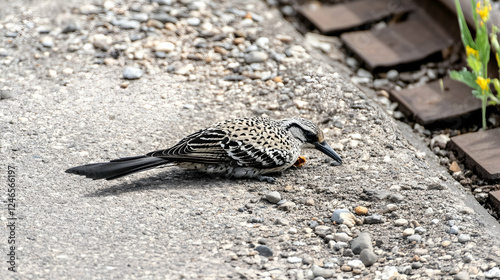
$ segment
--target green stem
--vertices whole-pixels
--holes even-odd
[[[486,114],[487,100],[487,96],[483,96],[482,101],[482,124],[483,130],[486,130],[487,126],[486,125]]]

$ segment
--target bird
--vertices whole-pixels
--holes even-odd
[[[250,117],[226,120],[195,132],[187,136],[171,147],[166,149],[150,152],[144,155],[120,158],[112,160],[108,162],[94,163],[69,168],[65,172],[84,176],[95,180],[100,179],[113,180],[131,174],[165,165],[175,165],[183,168],[196,170],[212,175],[233,178],[250,178],[262,181],[274,182],[275,178],[268,175],[282,172],[293,165],[300,156],[301,149],[307,146],[313,146],[334,160],[334,165],[342,165],[342,159],[330,146],[325,139],[323,133],[315,123],[307,119],[298,117],[279,120],[261,117]]]

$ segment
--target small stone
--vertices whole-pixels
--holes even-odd
[[[373,79],[373,75],[368,71],[362,68],[358,69],[358,70],[356,74],[358,77],[365,78]]]
[[[314,199],[309,197],[308,199],[307,197],[304,204],[307,206],[314,206],[315,204]]]
[[[142,69],[134,67],[126,67],[123,72],[123,78],[130,80],[137,79],[141,78],[144,73],[144,72]]]
[[[424,215],[427,216],[432,216],[434,212],[432,208],[430,207],[428,208],[424,211]]]
[[[408,225],[408,220],[401,218],[396,220],[395,219],[394,224],[396,226],[404,226]]]
[[[449,169],[450,171],[454,173],[456,172],[460,172],[461,170],[461,169],[457,162],[455,161],[453,161],[450,166]]]
[[[351,242],[351,247],[352,251],[356,254],[360,254],[363,249],[369,249],[373,251],[372,243],[370,235],[366,232],[361,232],[358,237],[354,238]]]
[[[358,206],[354,209],[356,214],[359,215],[366,215],[368,212],[368,208],[362,206]]]
[[[201,20],[200,19],[195,17],[191,17],[186,20],[189,25],[194,26],[199,26],[201,24]]]
[[[368,267],[374,264],[378,259],[378,257],[372,250],[368,249],[363,249],[360,254],[360,259],[366,267]]]
[[[462,271],[458,273],[453,276],[453,279],[456,280],[468,280],[470,279],[470,275],[465,271]]]
[[[312,265],[311,270],[315,278],[316,277],[330,278],[334,275],[334,271],[330,269],[326,269],[321,267],[317,265]]]
[[[362,261],[360,260],[350,260],[352,261],[348,261],[347,265],[353,268],[354,269],[363,269],[364,267],[364,265]]]
[[[175,17],[169,15],[165,13],[160,13],[156,14],[152,14],[150,18],[161,22],[164,24],[168,23],[172,23],[174,24],[178,22],[178,19]]]
[[[349,210],[345,209],[335,209],[331,219],[334,223],[339,224],[344,224],[350,227],[351,227],[357,224],[361,224],[361,221],[352,214]]]
[[[159,52],[163,52],[168,53],[174,50],[175,50],[175,44],[174,44],[170,42],[159,42],[155,47],[155,51]]]
[[[271,203],[276,204],[281,200],[281,196],[279,192],[275,191],[266,194],[266,200],[267,200]]]
[[[6,91],[0,91],[0,99],[10,99],[14,97],[14,96],[13,92],[9,91],[10,92]]]
[[[444,247],[449,247],[447,246],[451,245],[451,241],[449,240],[444,240],[441,242],[441,246]]]
[[[76,31],[80,29],[79,28],[75,23],[68,23],[63,29],[61,32],[64,33],[71,33]]]
[[[458,241],[461,243],[467,243],[471,239],[470,235],[466,234],[462,234],[458,235]]]
[[[382,223],[386,220],[385,219],[382,215],[378,214],[372,214],[374,215],[366,216],[364,222],[367,224],[377,224]]]
[[[246,223],[263,223],[264,221],[264,219],[260,217],[252,217],[246,221],[248,222]]]
[[[273,256],[273,252],[272,249],[267,246],[263,245],[259,245],[253,250],[256,250],[262,256],[267,257],[271,257]]]
[[[324,237],[332,232],[332,228],[328,226],[322,225],[315,227],[315,234],[321,237]]]
[[[488,278],[493,278],[495,279],[500,278],[500,269],[497,265],[486,272],[485,273],[484,275]]]
[[[380,277],[382,279],[400,279],[399,277],[400,275],[397,268],[393,266],[385,266],[383,271]]]
[[[147,13],[134,13],[131,18],[133,20],[135,20],[139,22],[144,22],[148,21],[149,17]]]
[[[375,89],[379,89],[386,88],[390,86],[390,84],[389,80],[385,79],[375,79],[373,82],[373,86]]]
[[[297,257],[291,256],[293,257],[288,257],[287,259],[287,263],[288,262],[293,264],[294,263],[300,263],[302,262],[302,258],[298,257]]]
[[[413,242],[420,242],[422,238],[421,235],[417,234],[414,234],[407,237],[407,239],[408,241]]]
[[[42,46],[46,47],[47,48],[52,48],[54,46],[54,42],[52,37],[48,36],[45,36],[41,38],[41,42]]]
[[[281,200],[278,204],[278,209],[284,211],[290,211],[294,209],[296,205],[294,202],[289,201],[283,202],[285,203],[280,204]]]
[[[333,239],[336,241],[349,242],[352,238],[344,232],[339,232],[341,233],[336,233],[333,235]]]
[[[269,56],[268,55],[267,53],[260,51],[252,51],[244,56],[245,62],[249,64],[254,63],[259,63],[267,60]]]
[[[160,21],[153,19],[149,19],[146,24],[146,26],[151,27],[153,27],[157,29],[163,29],[165,24]]]
[[[403,236],[409,236],[414,234],[415,232],[413,228],[406,228],[403,232]]]
[[[431,139],[430,146],[431,148],[438,147],[441,149],[445,149],[447,145],[447,144],[450,140],[449,136],[445,134],[440,134],[435,136]]]
[[[458,226],[454,225],[452,226],[451,226],[448,232],[449,234],[453,234],[457,235],[459,233],[459,229]]]
[[[347,265],[342,265],[340,269],[345,272],[349,272],[352,271],[352,267],[351,267]]]
[[[351,69],[354,69],[358,67],[359,63],[356,59],[352,57],[348,57],[345,62]]]
[[[387,74],[387,79],[391,81],[395,81],[397,80],[399,76],[399,72],[398,71],[393,69],[393,70],[388,71]]]
[[[122,29],[138,29],[140,26],[140,22],[139,22],[135,20],[117,20],[115,19],[110,23],[121,28]]]

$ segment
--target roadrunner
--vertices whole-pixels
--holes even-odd
[[[109,162],[89,164],[70,168],[66,172],[85,176],[89,178],[110,180],[163,165],[170,164],[211,174],[240,178],[255,178],[265,181],[273,182],[275,178],[264,175],[280,172],[292,166],[298,158],[302,147],[309,144],[335,160],[338,165],[342,164],[342,159],[327,143],[322,132],[317,125],[307,119],[299,118],[290,118],[277,121],[266,118],[241,118],[221,122],[210,127],[198,131],[186,137],[172,147],[167,149],[151,152],[145,155],[115,159]]]

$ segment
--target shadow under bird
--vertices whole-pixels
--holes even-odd
[[[311,144],[317,149],[333,159],[338,165],[342,164],[342,159],[329,145],[325,140],[323,133],[316,124],[309,120],[302,118],[291,118],[280,120],[276,120],[254,117],[256,118],[243,118],[228,120],[198,131],[186,137],[170,148],[151,152],[145,155],[115,159],[109,162],[88,164],[67,169],[66,172],[85,176],[89,178],[110,180],[138,172],[169,164],[221,176],[239,178],[254,178],[264,181],[274,182],[275,178],[264,175],[280,172],[292,166],[297,160],[303,147]]]

